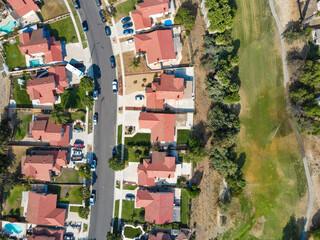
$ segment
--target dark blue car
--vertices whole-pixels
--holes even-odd
[[[87,32],[88,30],[88,24],[86,20],[84,21],[83,21],[82,25],[84,32]]]
[[[116,66],[116,61],[114,56],[112,55],[110,58],[111,68],[115,68]]]
[[[102,8],[99,12],[99,14],[101,18],[102,22],[106,22],[106,20],[103,14],[103,11]]]
[[[133,33],[133,29],[125,29],[123,32],[124,35],[131,34]]]
[[[121,21],[122,24],[124,24],[130,21],[132,19],[128,16],[126,17],[124,17]]]
[[[123,29],[125,29],[129,28],[133,26],[133,24],[134,23],[130,22],[128,23],[127,23],[123,25]]]
[[[80,5],[78,1],[79,0],[74,0],[73,3],[76,10],[80,9]]]
[[[105,29],[106,35],[109,36],[111,35],[111,30],[109,26],[106,26]]]

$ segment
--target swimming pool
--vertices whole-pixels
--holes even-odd
[[[167,26],[171,26],[172,25],[172,21],[170,20],[165,20],[164,25]]]
[[[10,20],[7,24],[1,27],[0,26],[0,31],[7,33],[11,33],[14,27],[18,26],[17,25],[16,21],[12,20]]]
[[[4,228],[4,230],[10,233],[11,234],[19,234],[23,231],[23,227],[21,225],[14,223],[7,223]]]
[[[36,60],[32,60],[28,63],[30,63],[30,67],[37,67],[41,65],[40,62],[40,60],[38,59]]]

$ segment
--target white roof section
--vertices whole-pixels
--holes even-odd
[[[69,63],[66,65],[66,69],[68,70],[77,76],[80,77],[83,75],[83,72],[76,68],[70,64]]]

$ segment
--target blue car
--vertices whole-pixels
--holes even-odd
[[[88,30],[88,24],[86,20],[84,21],[83,21],[82,25],[84,32],[87,32]]]
[[[103,11],[102,8],[99,12],[99,14],[101,18],[102,22],[106,22],[106,20],[103,14]]]
[[[109,26],[106,26],[105,29],[106,35],[109,36],[111,35],[111,30]]]
[[[123,25],[123,29],[125,29],[129,28],[133,26],[133,24],[134,23],[130,22],[128,23],[127,23]]]
[[[116,61],[114,56],[112,55],[110,58],[111,68],[115,68],[116,66]]]
[[[124,35],[131,34],[133,33],[133,29],[125,29],[123,32]]]
[[[101,1],[99,0],[95,0],[97,7],[100,7],[101,5]]]
[[[79,0],[74,0],[73,3],[76,10],[80,9],[80,5],[78,1]]]
[[[126,17],[124,17],[121,21],[122,24],[124,24],[130,21],[132,19],[128,16]]]

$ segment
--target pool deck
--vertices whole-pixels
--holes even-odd
[[[19,234],[10,234],[4,230],[3,231],[6,236],[14,237],[19,238],[17,239],[23,238],[27,236],[27,229],[31,227],[29,226],[32,226],[32,224],[28,223],[22,223],[16,222],[13,224],[19,224],[23,229],[21,233]],[[6,224],[11,223],[7,221],[1,221],[1,226],[3,230]]]
[[[14,20],[12,21],[17,21],[10,15],[7,16],[7,17],[0,22],[0,27],[2,27],[9,23],[9,21]],[[0,36],[3,36],[7,34],[6,32],[1,32],[0,30]]]

